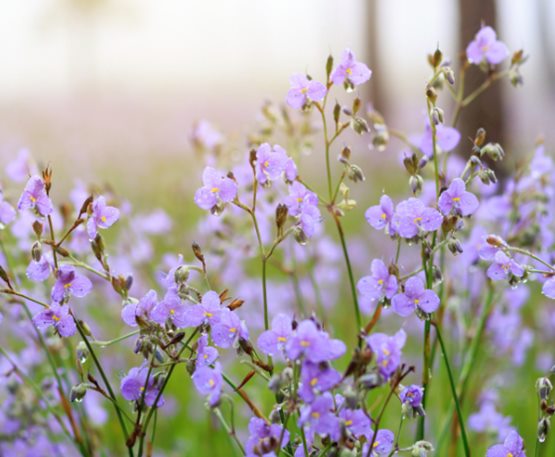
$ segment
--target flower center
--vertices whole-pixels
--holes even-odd
[[[208,383],[210,387],[213,387],[215,385],[215,381],[213,379],[209,379]]]
[[[313,418],[318,419],[320,417],[320,413],[316,412],[312,412],[312,414],[311,414]]]
[[[145,387],[144,386],[140,386],[140,388],[139,388],[142,393],[145,389]]]
[[[383,285],[384,284],[384,280],[382,279],[380,279],[377,281],[379,285]]]
[[[318,379],[315,377],[311,379],[310,384],[313,388],[318,382]]]
[[[170,314],[173,315],[175,314],[175,310],[174,309],[170,309]]]
[[[417,217],[413,219],[414,223],[418,223],[422,221],[422,217]]]
[[[419,299],[414,299],[414,303],[415,305],[419,305],[420,301]]]
[[[301,94],[306,94],[308,92],[308,88],[306,87],[304,87],[300,90]]]
[[[310,346],[310,342],[306,340],[302,340],[300,343],[301,346],[304,347],[308,347]]]
[[[392,353],[386,348],[383,348],[382,351],[383,355],[388,356]]]
[[[263,164],[264,168],[268,168],[269,166],[269,162],[267,159]]]
[[[277,339],[278,342],[286,342],[286,338],[282,336],[278,336]]]
[[[351,68],[347,68],[345,71],[347,75],[350,75],[348,76],[352,75],[353,72]]]
[[[237,332],[237,328],[235,327],[231,327],[230,329],[229,327],[229,332],[234,334],[235,333]]]
[[[213,317],[213,314],[209,312],[205,312],[204,315],[205,317],[209,318]]]
[[[375,441],[374,446],[373,444],[373,448],[375,448],[379,445],[379,441]]]
[[[67,283],[63,285],[64,289],[69,289],[71,287],[71,283]]]
[[[31,194],[30,199],[32,203],[34,203],[38,200],[33,196]]]
[[[210,191],[211,193],[215,193],[219,192],[219,188],[217,187],[212,187]]]
[[[385,220],[387,216],[385,215],[387,214],[383,213],[381,215],[381,219],[384,219]]]
[[[106,223],[107,221],[107,220],[106,216],[102,215],[104,216],[100,216],[102,217],[100,218],[102,222]]]
[[[300,203],[304,200],[303,199],[302,197],[298,197],[297,200],[298,203]]]
[[[351,420],[347,420],[346,422],[345,420],[345,425],[348,426],[352,425],[353,421]]]
[[[55,322],[59,322],[60,320],[60,318],[58,316],[54,315],[53,314],[52,318]]]

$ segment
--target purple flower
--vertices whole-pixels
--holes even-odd
[[[301,109],[308,105],[312,101],[321,101],[325,96],[327,91],[325,86],[320,82],[308,79],[307,76],[300,74],[290,76],[290,81],[291,87],[287,95],[287,102],[293,109]]]
[[[493,259],[493,263],[489,267],[487,271],[487,276],[491,279],[495,281],[507,279],[511,274],[516,277],[522,277],[524,274],[524,268],[516,262],[513,258],[509,257],[506,253],[501,250],[497,250]]]
[[[194,199],[195,203],[202,209],[207,210],[212,210],[221,204],[233,201],[237,193],[237,185],[234,180],[233,180],[222,173],[211,167],[206,167],[202,175],[203,186],[196,191]]]
[[[500,440],[504,439],[513,429],[510,425],[510,418],[502,415],[495,409],[494,399],[489,398],[482,402],[479,412],[471,414],[468,419],[469,428],[474,431],[482,433],[485,432],[494,432],[498,434]]]
[[[18,203],[18,210],[35,209],[41,216],[47,216],[51,214],[53,210],[53,206],[51,201],[46,192],[45,182],[40,177],[35,175],[30,178],[27,183]]]
[[[465,216],[469,216],[477,210],[479,203],[475,195],[467,191],[464,181],[460,178],[456,178],[451,183],[448,188],[441,194],[438,202],[438,206],[440,210],[444,215],[448,215],[453,210],[458,214]]]
[[[282,314],[278,314],[273,318],[270,329],[260,334],[257,343],[262,352],[268,355],[275,356],[284,353],[286,344],[293,333],[292,326],[292,320],[288,315]]]
[[[374,442],[371,457],[387,456],[393,448],[394,442],[394,434],[392,431],[385,429],[380,429],[377,433]],[[368,448],[373,438],[373,433],[363,447],[362,455],[368,455]]]
[[[426,207],[422,201],[416,198],[410,198],[407,200],[403,201],[398,204],[392,222],[395,227],[396,232],[403,238],[413,238],[423,232],[427,232],[434,231],[440,228],[443,220],[441,213],[431,207]]]
[[[458,144],[461,137],[460,133],[455,128],[446,126],[442,124],[436,124],[436,147],[439,148],[439,152],[448,152],[454,149]],[[418,138],[416,142],[420,150],[429,158],[433,158],[433,133],[429,123],[427,123],[423,134]]]
[[[222,308],[219,295],[214,291],[208,291],[203,296],[200,304],[189,307],[185,317],[187,321],[184,325],[186,327],[197,327],[203,324],[208,324],[212,325],[217,322],[224,308]]]
[[[204,120],[200,120],[194,127],[191,136],[191,141],[196,145],[202,148],[213,149],[221,144],[223,139],[221,133],[216,130],[208,121]]]
[[[10,223],[14,220],[16,216],[16,212],[14,208],[8,202],[3,199],[3,195],[0,190],[0,224],[6,225]]]
[[[36,166],[33,162],[31,155],[28,149],[21,149],[18,153],[16,158],[12,161],[8,163],[5,170],[7,175],[12,181],[17,182],[22,182],[37,171]]]
[[[280,450],[276,448],[283,434],[281,442],[282,449],[289,443],[289,433],[287,430],[283,431],[283,426],[276,424],[271,424],[262,419],[257,417],[250,418],[248,427],[249,431],[249,437],[246,443],[245,449],[246,453],[246,457],[258,457],[262,456],[267,457],[278,455]]]
[[[308,403],[312,402],[314,398],[322,393],[330,390],[336,386],[341,381],[342,376],[338,371],[334,369],[327,363],[320,363],[316,364],[305,361],[302,366],[301,377],[301,384],[299,390],[299,394],[302,400]]]
[[[51,270],[50,264],[47,259],[42,255],[39,261],[31,260],[26,270],[26,274],[28,278],[34,281],[42,282],[48,278],[50,274]]]
[[[379,259],[374,259],[371,264],[371,275],[363,277],[357,282],[357,289],[360,295],[362,304],[366,305],[384,298],[391,299],[397,291],[398,286],[396,276],[389,273],[389,270],[383,261]]]
[[[192,377],[195,387],[200,394],[206,396],[211,407],[217,405],[220,399],[223,379],[221,373],[221,368],[219,363],[215,363],[214,369],[206,365],[197,367]]]
[[[339,85],[345,82],[347,84],[351,86],[357,86],[364,83],[370,79],[372,73],[364,63],[356,61],[354,53],[347,48],[343,53],[340,63],[333,71],[331,75],[331,80],[335,85]]]
[[[152,310],[157,306],[157,294],[155,290],[150,290],[136,303],[130,303],[123,307],[121,314],[122,319],[128,326],[135,327],[138,325],[137,318],[144,321],[149,320]]]
[[[365,217],[368,223],[374,228],[378,230],[382,230],[387,227],[389,229],[394,213],[394,205],[390,197],[386,195],[382,195],[379,205],[372,206],[368,208],[365,214]]]
[[[324,436],[330,436],[332,440],[337,441],[340,436],[340,421],[333,412],[333,399],[329,393],[326,393],[321,396],[317,397],[311,404],[303,406],[300,412],[299,425],[306,429],[310,438],[316,434]]]
[[[542,293],[547,297],[553,299],[555,299],[555,277],[552,277],[545,281],[542,287]]]
[[[61,305],[55,301],[51,306],[45,309],[33,317],[33,322],[37,328],[42,329],[53,326],[61,337],[69,337],[75,334],[76,330],[76,325],[73,318],[69,313],[69,307],[66,305]]]
[[[401,328],[393,337],[382,333],[376,333],[371,335],[366,338],[367,343],[376,356],[376,361],[380,372],[387,380],[397,369],[401,360],[401,350],[405,343],[406,339],[406,333]]]
[[[503,444],[498,444],[493,446],[489,448],[486,454],[486,457],[526,457],[523,440],[520,436],[516,431],[511,431],[505,439]]]
[[[287,155],[285,150],[281,146],[277,145],[272,146],[267,143],[263,143],[258,148],[256,152],[256,175],[257,179],[261,184],[265,184],[275,180],[282,176],[290,159]]]
[[[417,307],[426,312],[427,313],[432,313],[438,308],[440,301],[436,293],[429,289],[426,289],[424,282],[419,276],[413,276],[406,281],[403,293],[396,294],[392,299],[392,310],[403,317],[407,317],[415,311]]]
[[[119,219],[120,211],[116,208],[108,205],[107,207],[105,197],[99,195],[93,202],[91,206],[92,207],[92,211],[87,221],[87,232],[90,239],[94,239],[96,236],[99,228],[106,229],[110,227]]]
[[[215,362],[219,355],[217,349],[208,345],[208,336],[205,332],[199,338],[197,342],[198,346],[197,351],[196,363],[196,367],[207,365],[211,365]]]
[[[239,338],[248,339],[248,332],[245,325],[234,312],[231,311],[227,308],[222,308],[219,314],[218,318],[212,326],[212,339],[216,345],[222,348],[227,348],[232,346]]]
[[[149,369],[146,363],[144,363],[139,367],[134,367],[130,369],[126,376],[122,379],[120,387],[123,397],[129,401],[140,401],[144,397],[144,401],[147,406],[153,406],[159,393],[160,388],[151,373],[149,374]],[[156,406],[161,407],[164,403],[163,395],[161,395]]]
[[[496,33],[492,28],[484,25],[476,35],[474,39],[468,46],[466,50],[467,57],[470,63],[479,64],[483,62],[484,60],[493,65],[495,65],[501,62],[508,57],[509,51],[506,45],[502,41],[497,40]]]
[[[413,408],[417,408],[421,407],[422,403],[423,393],[423,388],[418,385],[411,385],[403,388],[399,396],[402,403],[406,403],[413,407]]]
[[[286,345],[286,353],[289,358],[295,360],[303,357],[310,362],[317,363],[332,360],[337,358],[344,354],[346,347],[344,343],[340,340],[330,339],[327,333],[318,329],[315,323],[311,320],[305,320],[300,322],[294,334],[289,340]]]
[[[354,410],[342,408],[339,413],[339,417],[343,420],[343,424],[344,424],[347,431],[356,437],[368,436],[371,429],[371,421],[365,412],[361,409]]]
[[[183,327],[188,323],[187,313],[190,308],[191,307],[184,304],[178,296],[170,293],[153,308],[150,313],[150,318],[154,321],[162,325],[165,324],[168,319],[177,327]]]
[[[314,235],[317,225],[321,219],[321,214],[318,208],[318,198],[316,194],[310,191],[302,184],[296,181],[290,186],[290,195],[284,199],[284,204],[287,206],[289,215],[293,216],[298,218],[300,227],[306,236],[310,238]]]
[[[86,296],[92,289],[92,283],[87,277],[76,272],[75,268],[69,265],[63,265],[58,270],[56,276],[56,281],[52,289],[51,295],[52,301],[61,302],[71,296],[79,297],[80,298]]]

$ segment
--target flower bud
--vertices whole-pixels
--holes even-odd
[[[76,355],[79,362],[79,363],[83,364],[87,361],[89,354],[89,350],[84,341],[81,341],[77,344],[76,349]]]
[[[498,161],[503,159],[505,155],[503,148],[497,143],[487,143],[480,151],[481,157],[488,156],[494,161]]]
[[[551,381],[546,377],[540,377],[536,382],[536,390],[541,400],[546,400],[548,399],[553,388]]]
[[[349,166],[348,171],[348,178],[354,182],[365,181],[365,177],[361,168],[357,165],[354,164]]]
[[[80,383],[80,384],[73,386],[70,393],[70,401],[78,403],[82,402],[82,401],[86,394],[89,386],[87,383]]]
[[[329,77],[333,68],[333,64],[334,60],[332,55],[330,54],[327,59],[326,64],[326,74],[329,80]]]
[[[537,438],[540,443],[541,443],[545,442],[547,435],[549,432],[551,424],[550,423],[550,418],[546,417],[543,417],[538,423],[537,434]]]
[[[34,232],[38,239],[39,238],[40,240],[43,230],[43,225],[42,223],[38,221],[34,221],[32,227]]]
[[[403,163],[407,171],[410,175],[413,175],[417,173],[419,163],[417,158],[415,154],[411,152],[411,155],[406,155],[403,159]]]
[[[435,106],[435,103],[437,99],[437,93],[435,89],[433,87],[429,86],[426,91],[426,96]]]
[[[33,259],[35,262],[39,262],[42,256],[42,247],[40,242],[39,241],[35,241],[32,246],[31,251],[31,255]]]
[[[412,447],[411,456],[416,457],[427,457],[429,453],[434,452],[434,448],[433,448],[432,444],[426,441],[417,441]]]
[[[385,124],[373,124],[375,134],[373,135],[372,142],[372,146],[379,151],[383,151],[389,142],[389,133]]]
[[[447,246],[450,251],[453,255],[457,255],[462,253],[463,249],[461,244],[459,240],[455,238],[451,238],[448,242]]]
[[[351,118],[351,127],[357,134],[361,135],[370,131],[370,129],[365,119],[362,118],[357,116],[355,116]]]
[[[177,284],[179,284],[186,283],[189,277],[189,267],[185,265],[181,265],[176,268],[174,275],[174,279]]]
[[[338,123],[340,118],[341,112],[341,106],[340,104],[336,102],[336,103],[333,110],[333,117],[336,124]]]
[[[432,111],[432,119],[435,125],[437,125],[443,123],[444,119],[444,114],[442,109],[437,107],[433,107],[435,108]]]
[[[341,151],[339,158],[338,157],[339,162],[345,165],[348,165],[351,155],[351,149],[347,146],[345,146]]]
[[[444,73],[445,77],[451,86],[455,84],[455,77],[452,68],[448,67],[447,66],[444,70]]]
[[[360,377],[358,381],[361,387],[369,390],[378,387],[383,384],[383,380],[380,375],[376,372],[370,372]]]
[[[423,178],[419,175],[414,175],[409,177],[409,184],[414,195],[418,195],[421,192],[423,184]]]
[[[485,141],[486,137],[486,131],[485,129],[480,127],[477,131],[474,140],[474,144],[478,147],[482,147]]]
[[[308,238],[305,233],[300,227],[296,227],[294,233],[294,237],[297,242],[298,243],[302,246],[306,245],[308,241]]]

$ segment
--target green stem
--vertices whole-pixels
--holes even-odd
[[[219,408],[215,408],[213,411],[216,416],[220,421],[227,433],[237,445],[240,450],[242,455],[246,455],[245,451],[242,444],[238,438],[235,432],[229,425],[223,416]]]

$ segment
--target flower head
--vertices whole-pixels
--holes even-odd
[[[372,448],[371,457],[387,456],[393,448],[394,442],[394,434],[392,431],[385,429],[380,429],[377,433]],[[373,433],[367,443],[363,447],[363,455],[368,455],[368,448],[373,439]]]
[[[286,344],[286,353],[289,358],[295,360],[303,357],[310,362],[317,363],[335,359],[343,355],[346,349],[345,345],[342,341],[330,338],[327,333],[317,328],[316,324],[311,320],[307,319],[299,323],[296,331]]]
[[[357,289],[361,298],[361,306],[367,307],[372,302],[381,300],[384,298],[391,299],[397,291],[398,286],[396,276],[389,273],[388,269],[384,262],[380,259],[374,259],[371,264],[371,275],[362,277],[357,284]]]
[[[357,86],[364,83],[370,79],[372,73],[364,63],[356,61],[355,54],[350,49],[346,49],[343,53],[340,63],[333,71],[331,75],[331,80],[334,84],[339,85],[345,83],[351,86]]]
[[[365,214],[365,217],[368,223],[374,228],[378,230],[382,230],[386,228],[390,229],[390,225],[394,214],[394,206],[393,202],[390,197],[386,195],[382,195],[379,205],[372,206],[368,208]]]
[[[56,274],[56,281],[52,289],[51,295],[52,301],[61,302],[67,299],[71,296],[79,297],[80,298],[86,296],[92,289],[92,283],[87,277],[78,273],[75,268],[69,265],[63,265],[58,270]]]
[[[220,364],[216,362],[214,368],[204,365],[196,368],[195,372],[193,373],[192,378],[195,387],[200,394],[206,396],[210,406],[216,406],[219,402],[221,394],[223,378],[222,377]]]
[[[440,152],[448,152],[454,149],[459,143],[461,136],[457,129],[440,124],[435,125],[436,133],[436,148],[438,148]],[[424,155],[431,159],[433,156],[433,132],[428,122],[427,122],[424,133],[416,140],[417,145]]]
[[[404,238],[413,238],[422,233],[434,231],[440,228],[443,220],[442,214],[433,208],[428,207],[420,200],[416,198],[410,198],[407,200],[403,201],[398,204],[392,222],[397,233]]]
[[[286,151],[281,146],[277,145],[272,146],[266,142],[260,145],[256,151],[256,179],[262,184],[268,184],[278,179],[285,173],[287,168],[291,168],[291,160],[287,155]],[[296,168],[295,170],[293,180],[296,175]],[[290,169],[289,173],[293,173]]]
[[[509,51],[506,45],[497,39],[496,32],[490,26],[484,26],[479,31],[472,42],[468,46],[466,50],[467,57],[470,63],[479,64],[485,61],[490,64],[495,65],[501,62],[508,57]]]
[[[238,316],[227,308],[223,307],[217,319],[212,325],[212,339],[216,345],[222,348],[227,348],[232,346],[239,338],[248,339],[248,331],[244,322],[240,320]]]
[[[289,432],[283,428],[280,424],[269,424],[263,419],[256,417],[250,419],[248,427],[249,433],[249,437],[246,443],[245,449],[246,453],[246,457],[273,456],[278,455],[280,450],[276,448],[281,438],[281,444],[282,448],[288,444],[289,440]]]
[[[413,313],[418,308],[428,313],[432,313],[438,308],[440,301],[436,293],[430,289],[426,289],[423,280],[417,276],[413,276],[406,281],[403,293],[396,294],[392,299],[392,310],[401,316],[406,317]]]
[[[374,353],[376,357],[376,362],[381,375],[388,379],[397,369],[401,361],[401,351],[406,341],[406,333],[401,328],[395,335],[391,336],[381,333],[374,333],[366,338],[367,344]]]
[[[438,206],[440,210],[444,215],[448,215],[452,211],[463,216],[470,216],[477,210],[479,203],[475,195],[467,191],[464,181],[460,178],[456,178],[451,183],[448,188],[441,194],[438,202]]]
[[[168,319],[177,327],[184,327],[187,323],[187,313],[190,308],[175,294],[170,293],[154,307],[150,313],[150,318],[154,321],[160,324],[165,324]]]
[[[202,209],[206,210],[210,210],[214,213],[220,213],[219,209],[220,205],[233,201],[237,193],[237,185],[235,181],[222,173],[211,167],[206,167],[202,175],[203,186],[196,191],[194,199],[195,203]]]
[[[87,221],[87,232],[90,239],[94,239],[96,236],[99,228],[106,229],[112,226],[120,218],[120,212],[117,208],[107,205],[106,202],[105,197],[99,196],[92,202],[91,207],[92,210]]]
[[[197,350],[196,367],[207,365],[212,365],[217,359],[219,355],[217,349],[208,345],[208,335],[205,333],[203,333],[197,342],[198,346]]]
[[[72,336],[76,331],[76,324],[69,312],[69,307],[66,305],[61,305],[55,301],[51,306],[45,309],[33,317],[33,322],[37,328],[41,329],[53,326],[61,337],[66,337]]]
[[[502,444],[498,444],[493,446],[489,448],[486,454],[486,457],[526,457],[523,440],[517,432],[513,430],[507,436]]]
[[[140,366],[131,368],[125,377],[122,379],[120,387],[123,397],[129,401],[140,401],[144,397],[144,401],[147,406],[153,406],[159,393],[160,387],[151,373],[149,374],[149,369],[146,363]],[[161,395],[156,406],[161,407],[164,403],[163,395]]]
[[[524,268],[511,257],[501,250],[498,250],[495,254],[492,264],[488,268],[487,275],[491,280],[497,281],[507,279],[511,275],[519,278],[524,275]]]
[[[336,415],[332,412],[333,408],[333,399],[328,392],[316,398],[311,404],[303,406],[300,412],[299,425],[304,427],[307,431],[309,436],[312,437],[316,434],[321,435],[329,435],[333,441],[338,440],[340,435],[340,422]]]
[[[310,239],[315,233],[316,227],[321,219],[321,214],[318,205],[318,198],[316,194],[310,191],[302,184],[296,181],[290,186],[290,192],[289,196],[285,198],[284,203],[287,206],[289,215],[293,216],[298,218],[298,224],[306,236]]]
[[[305,107],[312,101],[321,101],[325,96],[327,91],[325,85],[319,82],[309,79],[304,75],[300,74],[290,76],[290,81],[291,87],[287,95],[287,102],[293,109],[300,109]]]
[[[122,320],[128,325],[135,328],[138,324],[137,318],[144,321],[150,320],[151,313],[157,305],[158,301],[157,293],[153,290],[149,290],[137,303],[130,303],[123,307],[121,314]]]
[[[299,394],[302,400],[309,403],[313,401],[316,396],[333,388],[341,381],[342,376],[338,371],[334,369],[327,363],[321,363],[315,364],[307,361],[303,363],[301,373],[301,384],[299,390]]]
[[[278,314],[272,319],[271,328],[268,330],[260,334],[257,343],[263,353],[273,356],[284,353],[286,344],[293,333],[292,326],[292,320],[287,314]]]
[[[42,216],[47,216],[51,214],[53,210],[53,205],[46,191],[46,187],[44,181],[39,176],[35,175],[30,178],[27,183],[18,203],[18,210],[30,209],[34,209]]]
[[[402,403],[408,404],[414,408],[419,408],[422,403],[423,393],[423,389],[421,386],[412,384],[412,385],[404,387],[400,393],[400,399]]]

